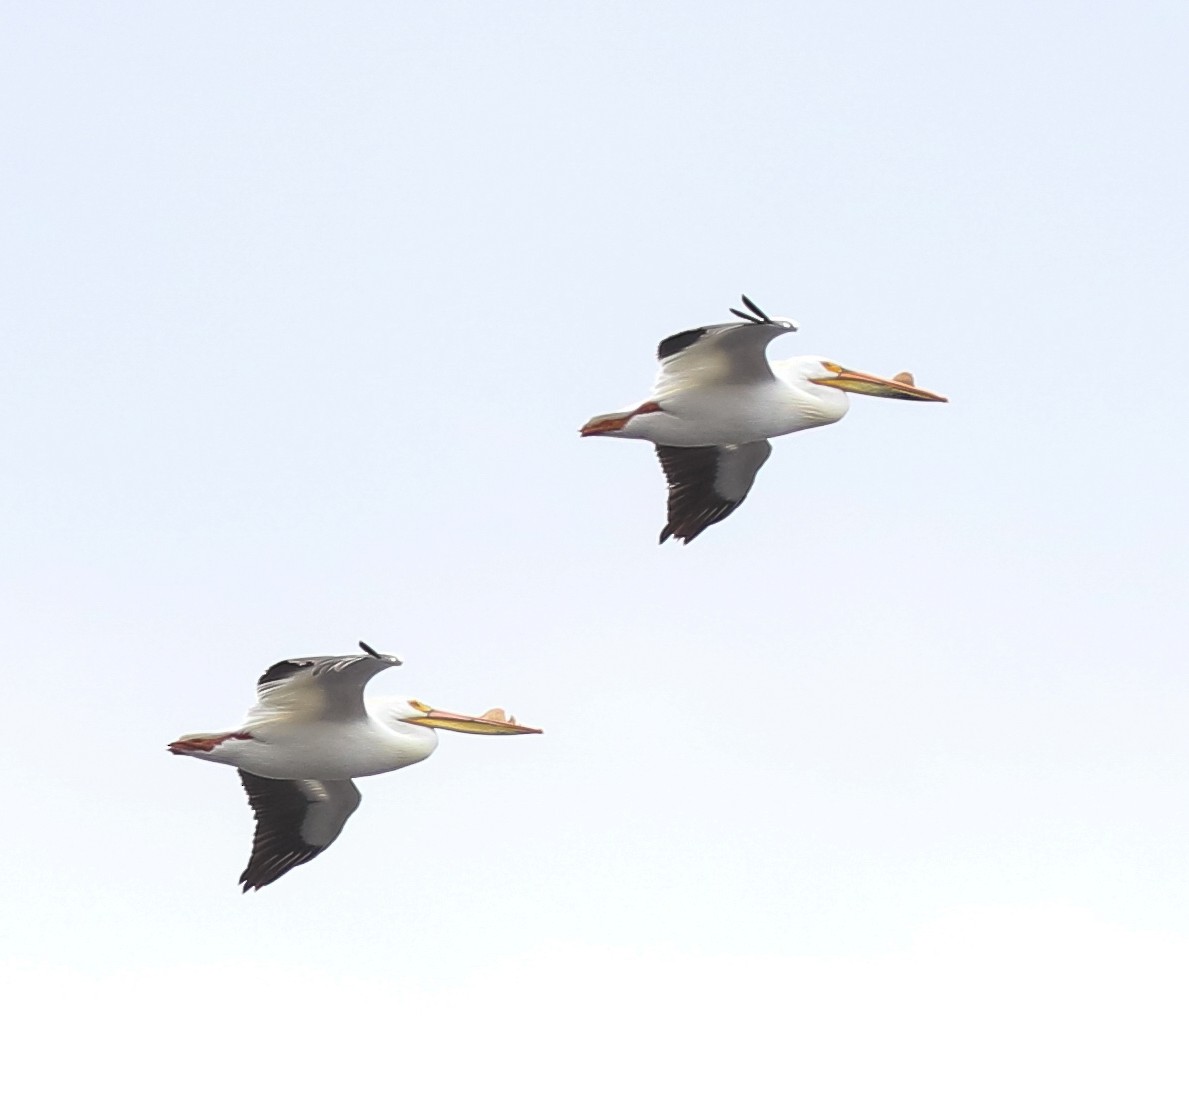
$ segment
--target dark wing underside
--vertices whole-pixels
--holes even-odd
[[[313,859],[334,841],[346,820],[359,804],[359,793],[350,781],[287,780],[266,778],[240,769],[239,774],[256,820],[256,825],[250,860],[239,880],[244,892],[270,884],[293,868]]]
[[[708,527],[726,518],[742,503],[750,489],[756,474],[771,452],[770,444],[765,441],[733,446],[680,447],[657,445],[656,450],[668,483],[668,522],[660,534],[660,544],[673,536],[687,544]]]

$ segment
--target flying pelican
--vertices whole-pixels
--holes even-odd
[[[729,516],[745,499],[759,470],[771,453],[770,438],[839,421],[849,409],[848,392],[902,399],[945,402],[945,398],[915,386],[910,373],[901,373],[889,380],[854,371],[819,356],[805,356],[769,363],[764,352],[774,338],[799,329],[791,319],[770,318],[745,295],[746,312],[730,308],[743,321],[693,328],[664,339],[657,348],[661,366],[650,398],[631,410],[595,416],[581,428],[581,434],[653,441],[668,484],[668,520],[660,535],[661,544],[673,536],[687,544],[707,528]]]
[[[230,732],[185,735],[167,746],[171,753],[236,766],[256,820],[251,858],[239,880],[244,892],[270,884],[294,867],[314,859],[335,840],[362,799],[353,779],[391,771],[425,760],[437,746],[436,728],[486,735],[534,734],[542,731],[521,725],[497,708],[477,717],[442,712],[416,700],[385,697],[364,699],[364,687],[373,676],[402,662],[394,656],[380,654],[361,641],[362,655],[312,657],[282,661],[270,667],[257,682],[257,704],[249,711],[241,728]]]

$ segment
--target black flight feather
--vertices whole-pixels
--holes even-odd
[[[269,667],[259,679],[257,683],[258,687],[284,680],[309,667],[313,661],[307,660],[285,660],[277,663]]]
[[[707,328],[694,328],[673,335],[662,340],[658,345],[657,356],[662,361],[679,353],[691,346],[708,333]]]
[[[772,321],[767,314],[760,309],[749,297],[744,294],[740,296],[747,309],[757,316],[765,323],[769,323]]]

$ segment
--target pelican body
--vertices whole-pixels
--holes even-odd
[[[657,348],[661,366],[650,397],[632,410],[595,416],[582,427],[580,434],[644,440],[654,443],[669,485],[668,521],[660,535],[661,544],[673,536],[687,543],[735,510],[746,497],[758,471],[771,453],[770,439],[839,421],[849,410],[848,392],[898,399],[943,402],[945,398],[916,387],[910,374],[904,372],[889,380],[852,370],[819,356],[805,356],[769,363],[765,353],[771,340],[799,329],[793,320],[769,318],[744,295],[749,313],[732,309],[742,321],[695,328],[664,339]]]
[[[313,859],[335,840],[361,799],[353,779],[396,770],[426,759],[437,747],[437,729],[484,735],[530,734],[542,731],[520,725],[496,708],[476,717],[437,710],[416,700],[389,697],[364,699],[364,687],[376,674],[401,663],[396,657],[380,654],[361,642],[362,655],[285,660],[270,667],[257,681],[257,703],[248,713],[241,728],[223,733],[186,735],[167,746],[172,753],[237,767],[257,821],[252,856],[240,880],[245,892],[271,883],[295,866]]]

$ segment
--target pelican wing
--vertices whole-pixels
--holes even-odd
[[[660,401],[675,393],[713,385],[743,387],[772,380],[773,374],[765,354],[767,346],[774,338],[796,328],[791,322],[774,320],[765,322],[745,322],[714,325],[687,330],[664,339],[657,348],[661,365],[653,389],[653,399]]]
[[[305,721],[335,720],[346,721],[367,717],[362,696],[365,686],[378,673],[401,662],[394,657],[368,654],[336,657],[315,657],[286,660],[273,665],[260,677],[257,686],[257,703],[248,716],[247,725],[280,720]]]
[[[256,821],[251,858],[239,880],[244,892],[270,884],[296,866],[312,860],[338,837],[346,821],[359,805],[362,797],[352,781],[285,780],[265,778],[241,769],[239,773]]]
[[[673,536],[688,543],[708,527],[726,518],[742,503],[749,491],[759,470],[771,453],[771,444],[764,440],[735,446],[708,446],[680,447],[657,445],[656,450],[668,483],[668,522],[660,535],[661,544]]]

